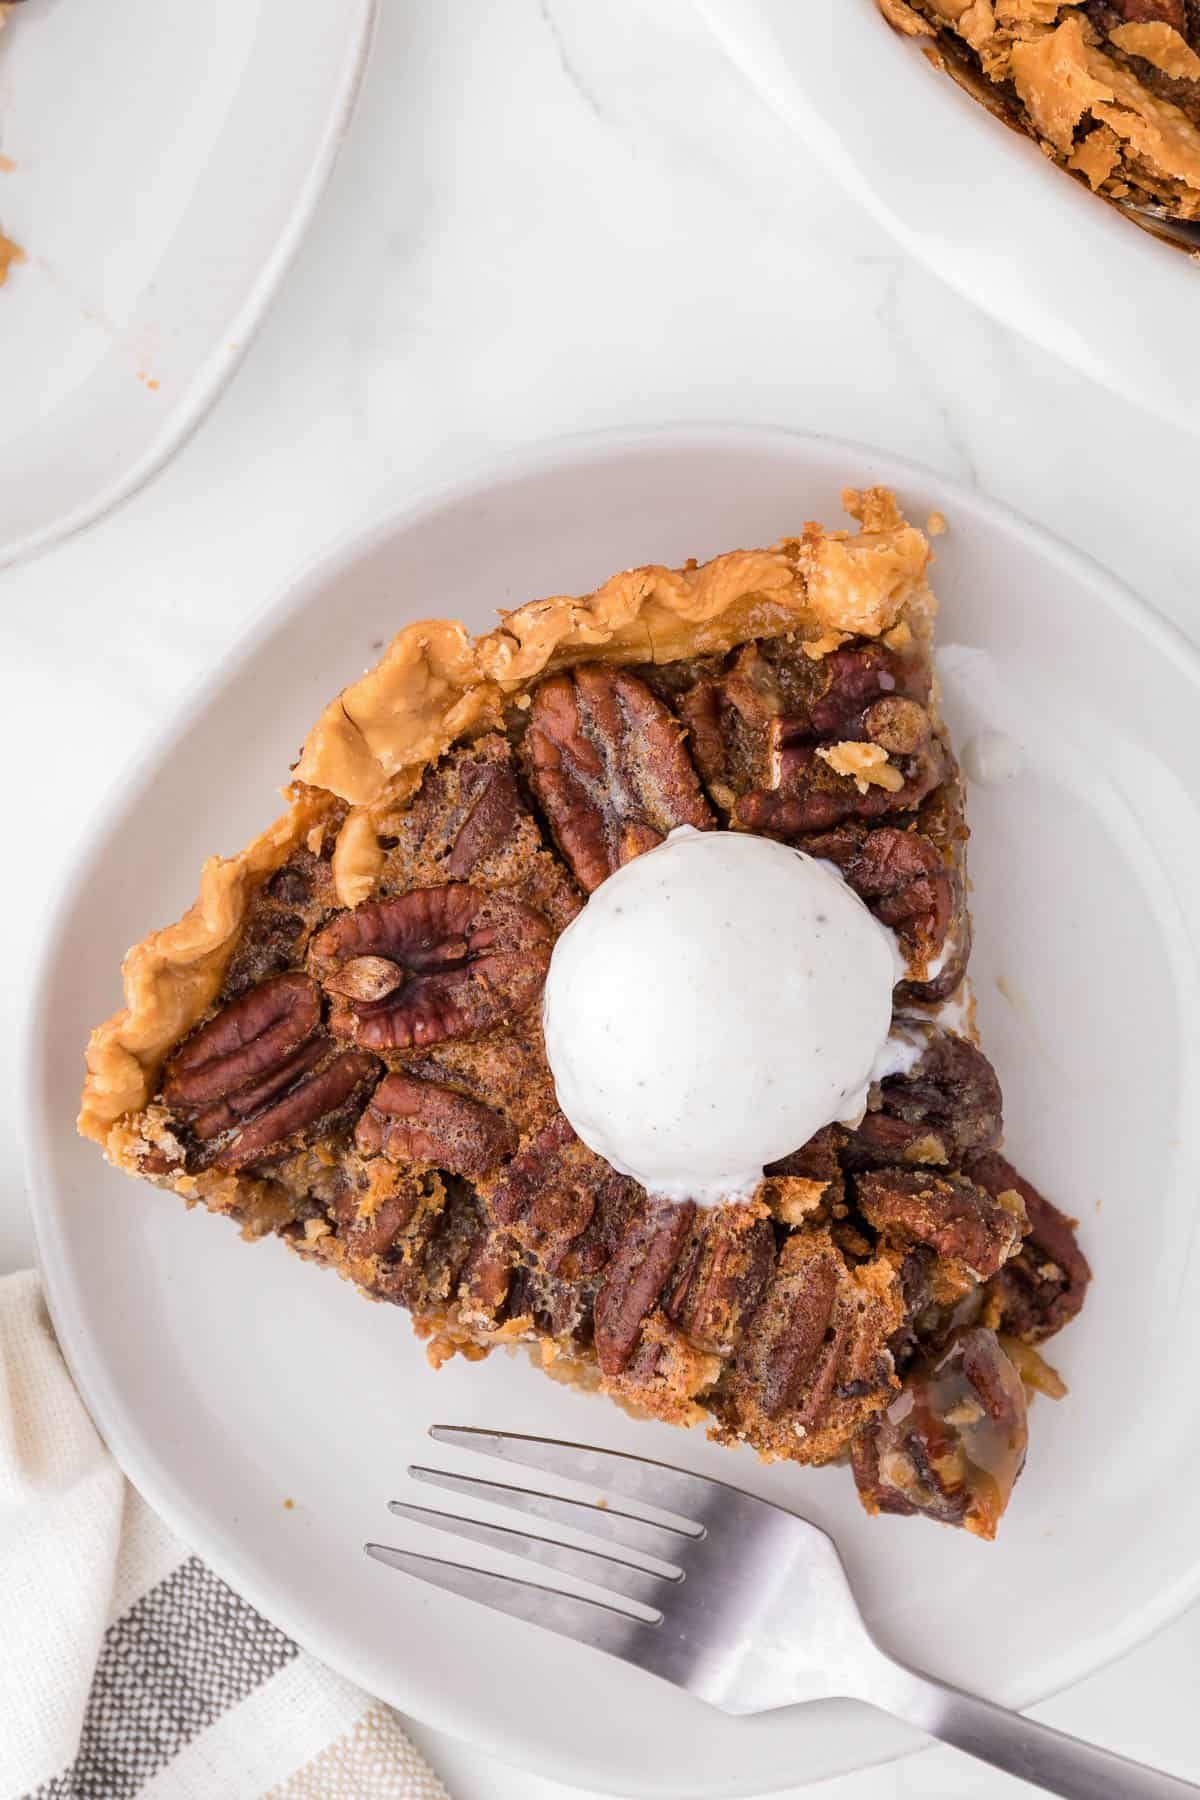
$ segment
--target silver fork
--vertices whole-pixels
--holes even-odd
[[[1129,202],[1115,201],[1116,208],[1153,235],[1167,239],[1193,252],[1200,252],[1200,222],[1179,217],[1162,208],[1138,205]]]
[[[1195,1800],[1200,1788],[1049,1728],[906,1666],[884,1653],[868,1634],[830,1536],[804,1519],[717,1480],[627,1454],[536,1437],[435,1424],[433,1439],[555,1475],[632,1503],[632,1509],[415,1465],[408,1472],[419,1482],[610,1541],[616,1549],[586,1548],[526,1530],[394,1500],[392,1514],[511,1554],[606,1590],[603,1600],[399,1548],[368,1542],[366,1554],[406,1574],[632,1663],[733,1715],[750,1715],[821,1696],[848,1696],[869,1703],[988,1763],[1070,1800]]]

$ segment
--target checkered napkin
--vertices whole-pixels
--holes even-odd
[[[64,1366],[34,1274],[0,1278],[0,1800],[325,1800],[447,1800],[445,1789],[410,1743],[396,1715],[313,1660],[247,1604],[178,1541],[124,1479],[87,1415]]]

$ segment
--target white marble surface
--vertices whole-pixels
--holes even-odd
[[[297,266],[229,393],[164,476],[111,520],[1,580],[5,684],[0,743],[16,806],[3,887],[1,1092],[11,1097],[24,976],[61,866],[89,815],[89,793],[109,784],[297,564],[385,497],[414,492],[514,443],[589,426],[732,418],[799,426],[884,444],[984,488],[1091,551],[1199,638],[1200,602],[1193,554],[1198,442],[1093,388],[995,326],[906,261],[816,167],[717,54],[685,0],[489,0],[386,0],[375,61],[345,154]],[[1200,1614],[1192,1614],[1116,1666],[1040,1709],[1052,1721],[1200,1780],[1194,1697],[1200,1660]],[[1029,1790],[940,1751],[829,1785],[828,1800],[995,1800]],[[562,1800],[566,1790],[505,1770],[417,1729],[459,1800]],[[12,1099],[0,1149],[0,1269],[28,1261],[31,1245]]]

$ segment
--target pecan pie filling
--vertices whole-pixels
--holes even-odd
[[[882,489],[845,496],[856,533],[822,531],[686,568],[628,570],[588,597],[531,602],[480,640],[440,621],[407,627],[375,668],[327,709],[307,740],[282,818],[238,856],[206,864],[196,906],[125,959],[126,1007],[92,1034],[80,1124],[115,1164],[335,1268],[370,1298],[407,1307],[433,1361],[521,1344],[558,1376],[607,1393],[627,1408],[792,1462],[848,1462],[868,1510],[922,1514],[991,1537],[1025,1457],[1027,1388],[1062,1389],[1036,1348],[1081,1308],[1090,1276],[1071,1223],[1001,1155],[1001,1089],[970,1028],[964,822],[958,771],[936,706],[927,544]],[[870,1083],[865,1109],[795,1145],[737,1199],[716,1205],[650,1192],[579,1138],[560,1107],[543,1039],[542,998],[555,945],[598,888],[679,833],[752,832],[821,859],[892,936],[894,1027],[905,1053]]]
[[[1051,158],[1107,198],[1187,219],[1200,219],[1200,0],[876,0],[885,18],[903,35],[931,41],[930,53],[970,92],[1006,122],[1031,135]]]

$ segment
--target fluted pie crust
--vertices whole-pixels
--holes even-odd
[[[349,907],[367,898],[381,864],[372,821],[413,796],[426,770],[453,744],[502,727],[505,702],[556,669],[588,659],[656,663],[728,649],[745,640],[794,631],[814,657],[829,652],[850,635],[880,636],[901,624],[927,637],[934,609],[925,574],[931,556],[926,536],[903,519],[886,489],[844,493],[843,504],[860,526],[854,535],[809,524],[800,536],[759,551],[738,551],[678,571],[652,565],[618,574],[589,596],[537,599],[506,615],[496,630],[475,639],[457,622],[429,619],[402,628],[375,667],[331,701],[309,733],[286,794],[289,810],[241,853],[205,863],[198,899],[180,922],[154,933],[128,953],[123,966],[125,1007],[91,1033],[79,1129],[115,1152],[111,1129],[149,1099],[166,1054],[213,1002],[252,894],[299,843],[334,832],[333,870],[338,898]]]
[[[854,533],[809,526],[766,550],[735,551],[703,565],[630,569],[587,596],[531,601],[479,639],[447,620],[414,623],[320,715],[293,772],[285,815],[238,855],[206,863],[196,905],[125,957],[125,1007],[91,1034],[79,1127],[117,1165],[333,1267],[370,1297],[407,1306],[434,1362],[519,1344],[558,1378],[603,1390],[624,1406],[792,1461],[850,1460],[868,1510],[923,1514],[991,1536],[1025,1456],[1025,1386],[1059,1387],[1035,1348],[1079,1310],[1089,1277],[1070,1224],[1000,1155],[1000,1086],[976,1043],[966,969],[970,946],[962,793],[932,680],[931,546],[882,489],[844,494]],[[554,940],[603,878],[679,826],[760,831],[828,859],[894,932],[906,962],[893,1026],[911,1050],[909,1071],[877,1085],[859,1127],[830,1127],[767,1171],[753,1200],[708,1211],[651,1197],[580,1143],[558,1110],[542,1042],[539,997]]]

